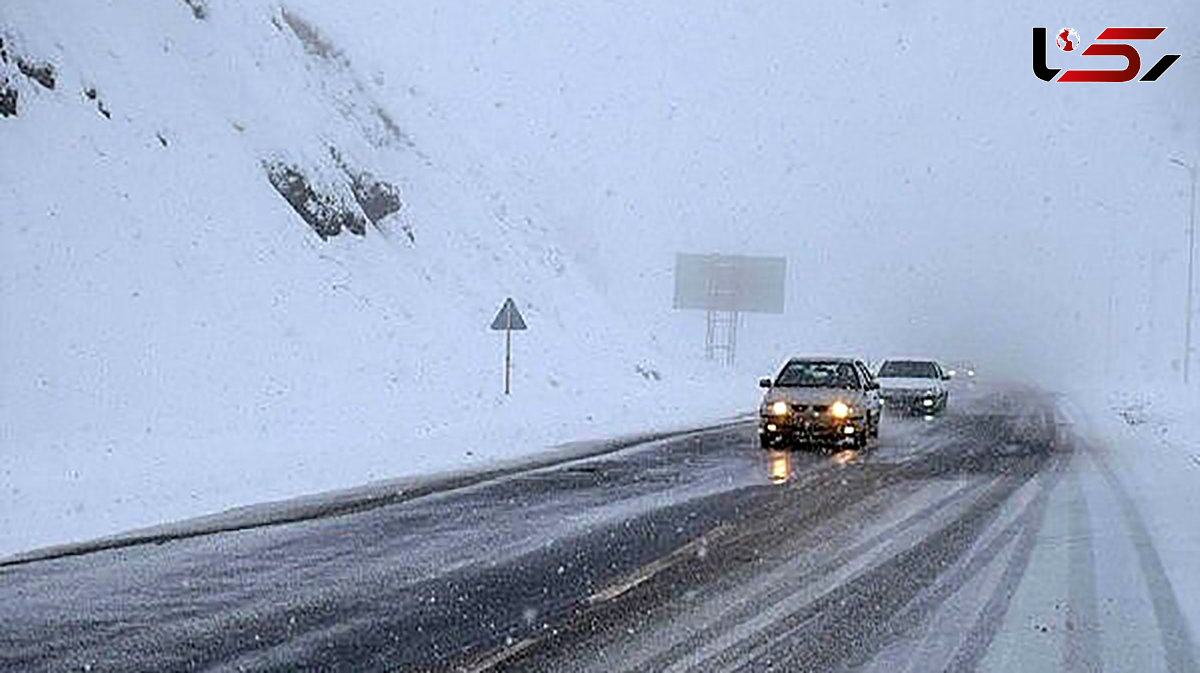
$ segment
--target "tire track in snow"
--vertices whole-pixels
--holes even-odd
[[[1121,511],[1125,526],[1136,554],[1152,605],[1166,659],[1169,673],[1200,673],[1200,665],[1196,657],[1196,650],[1188,624],[1179,605],[1177,597],[1155,546],[1149,530],[1136,505],[1108,463],[1102,451],[1090,445],[1085,445],[1085,449],[1111,491]]]
[[[1062,479],[1066,460],[1055,460],[1045,469],[1035,497],[1018,518],[1008,526],[998,539],[1015,538],[1015,547],[992,594],[979,615],[968,631],[959,648],[945,670],[950,671],[972,671],[977,669],[993,639],[1002,624],[1017,586],[1029,566],[1030,559],[1037,543],[1049,497]],[[979,555],[980,566],[959,578],[961,585],[977,575],[991,558],[993,554],[985,552]]]
[[[990,487],[996,486],[993,481],[966,485],[922,508],[910,516],[885,527],[875,534],[814,564],[789,563],[767,576],[764,583],[772,588],[767,592],[752,594],[740,602],[721,619],[713,623],[694,639],[704,644],[690,641],[680,643],[654,660],[651,667],[669,671],[687,669],[678,666],[670,667],[670,662],[685,662],[690,659],[698,663],[733,648],[759,634],[761,630],[783,620],[823,597],[847,579],[870,570],[876,554],[883,552],[917,528]],[[786,580],[797,576],[804,578],[800,585]]]
[[[999,629],[1017,583],[1028,567],[1050,497],[1061,477],[1055,472],[1056,459],[1034,478],[1024,481],[998,509],[996,518],[985,527],[969,551],[944,571],[941,579],[916,597],[883,628],[888,633],[875,652],[865,653],[850,666],[885,671],[975,670]]]
[[[950,524],[926,537],[917,545],[888,562],[847,582],[808,608],[790,618],[784,631],[773,634],[757,643],[750,656],[733,662],[717,661],[698,670],[761,670],[787,662],[785,666],[807,670],[825,670],[848,663],[852,665],[865,663],[888,641],[922,620],[932,606],[939,604],[989,562],[1010,540],[1025,522],[1020,521],[995,541],[996,548],[979,554],[978,563],[969,563],[957,577],[946,578],[944,569],[968,553],[982,531],[995,519],[999,507],[1035,474],[1019,474],[1002,481],[969,506]],[[837,633],[857,633],[858,638],[837,638]],[[920,605],[923,595],[929,606]]]
[[[1067,619],[1063,644],[1063,670],[1074,672],[1098,672],[1103,670],[1099,611],[1096,587],[1096,579],[1094,539],[1090,529],[1090,511],[1080,480],[1077,463],[1068,478],[1070,491],[1068,508],[1068,588]]]

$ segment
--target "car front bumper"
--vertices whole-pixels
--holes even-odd
[[[853,416],[843,419],[834,418],[826,414],[816,417],[794,414],[782,415],[760,415],[758,430],[760,436],[805,442],[834,442],[854,439],[866,431],[865,417]]]
[[[945,408],[948,395],[942,393],[933,395],[923,391],[891,390],[893,391],[881,391],[880,397],[885,409],[895,412],[904,413],[927,414],[940,412]]]

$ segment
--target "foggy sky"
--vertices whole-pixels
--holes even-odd
[[[854,3],[446,3],[391,12],[349,14],[331,32],[355,38],[348,50],[397,101],[410,88],[427,94],[430,107],[450,119],[491,175],[520,176],[531,210],[568,222],[579,246],[624,263],[588,269],[618,309],[642,313],[665,334],[701,336],[698,315],[670,315],[671,264],[675,251],[786,255],[789,261],[788,312],[782,316],[747,316],[742,335],[743,354],[767,362],[800,350],[857,350],[875,358],[895,351],[971,358],[1016,375],[1170,375],[1181,357],[1188,175],[1167,158],[1200,161],[1200,20],[1200,4],[1182,2],[1015,4],[872,2]],[[1184,55],[1157,83],[1047,84],[1032,75],[1031,27],[1076,28],[1086,45],[1107,26],[1167,26],[1162,38],[1140,45],[1144,72],[1165,52]],[[1122,59],[1068,54],[1049,46],[1050,67],[1120,68]],[[631,269],[617,278],[603,271],[610,267]]]

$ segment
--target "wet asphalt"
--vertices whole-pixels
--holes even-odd
[[[1051,490],[1058,484],[1074,449],[1056,419],[1053,399],[1030,390],[995,389],[963,394],[936,420],[886,418],[880,441],[866,450],[766,451],[758,448],[752,423],[698,432],[358,513],[0,568],[0,671],[257,670],[597,670],[829,670],[864,667],[883,661],[971,591],[970,613],[939,646],[948,671],[977,668],[1006,611],[1012,585],[1025,570]]]

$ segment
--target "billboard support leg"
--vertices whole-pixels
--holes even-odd
[[[719,361],[728,366],[732,366],[735,361],[737,326],[740,316],[737,311],[727,311],[707,310],[706,318],[705,357],[711,361]]]

